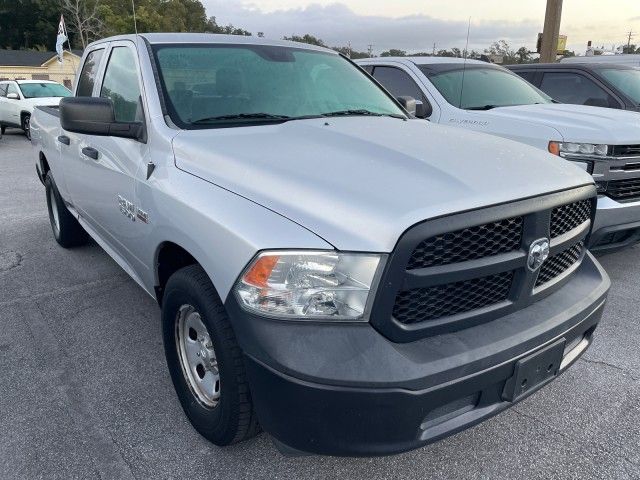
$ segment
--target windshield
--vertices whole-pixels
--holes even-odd
[[[56,83],[21,83],[19,86],[25,98],[59,97],[66,97],[71,96],[71,92],[67,88],[60,84]]]
[[[405,114],[388,95],[355,66],[337,54],[281,46],[215,44],[211,45],[161,45],[154,48],[161,83],[169,115],[175,124],[183,128],[208,128],[229,125],[282,122],[290,119],[340,115],[388,115],[406,118]]]
[[[464,85],[463,81],[463,67],[453,70],[433,74],[426,70],[429,79],[451,105],[465,109],[488,109],[497,107],[546,103],[551,103],[552,99],[516,75],[497,68],[467,68],[464,72]]]
[[[633,100],[636,104],[640,104],[640,69],[603,69],[599,71],[604,78],[614,86]]]

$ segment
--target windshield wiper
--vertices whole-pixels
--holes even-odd
[[[367,116],[388,116],[394,118],[405,119],[405,117],[399,114],[385,113],[379,113],[364,109],[347,109],[349,110],[344,110],[322,113],[321,115],[325,117],[340,116],[360,116],[358,115]]]
[[[201,118],[191,122],[191,124],[199,124],[229,120],[255,120],[278,121],[287,120],[293,118],[285,115],[281,115],[265,113],[242,113],[238,114],[231,114]]]
[[[499,105],[487,104],[489,105],[477,106],[471,107],[467,107],[466,110],[490,110],[501,106]]]

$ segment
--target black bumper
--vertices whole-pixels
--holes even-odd
[[[280,322],[253,316],[241,310],[230,295],[227,306],[245,357],[252,396],[262,427],[282,444],[299,451],[329,455],[360,456],[393,454],[416,448],[457,432],[494,415],[515,403],[505,399],[505,386],[514,373],[516,361],[560,340],[565,342],[561,373],[584,352],[601,317],[609,284],[608,277],[589,253],[569,282],[556,292],[525,309],[484,324],[456,332],[429,337],[409,343],[393,343],[369,325]],[[548,382],[530,388],[519,400]]]

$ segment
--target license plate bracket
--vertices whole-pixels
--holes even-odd
[[[544,348],[517,361],[515,365],[513,376],[508,379],[503,390],[502,396],[503,400],[514,402],[538,389],[556,377],[559,371],[563,356],[566,340],[563,338]]]

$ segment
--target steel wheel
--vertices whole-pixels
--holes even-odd
[[[206,407],[213,408],[218,404],[220,397],[220,378],[216,356],[210,335],[199,313],[190,305],[184,305],[179,308],[176,320],[176,347],[184,376],[190,388],[200,402]]]

